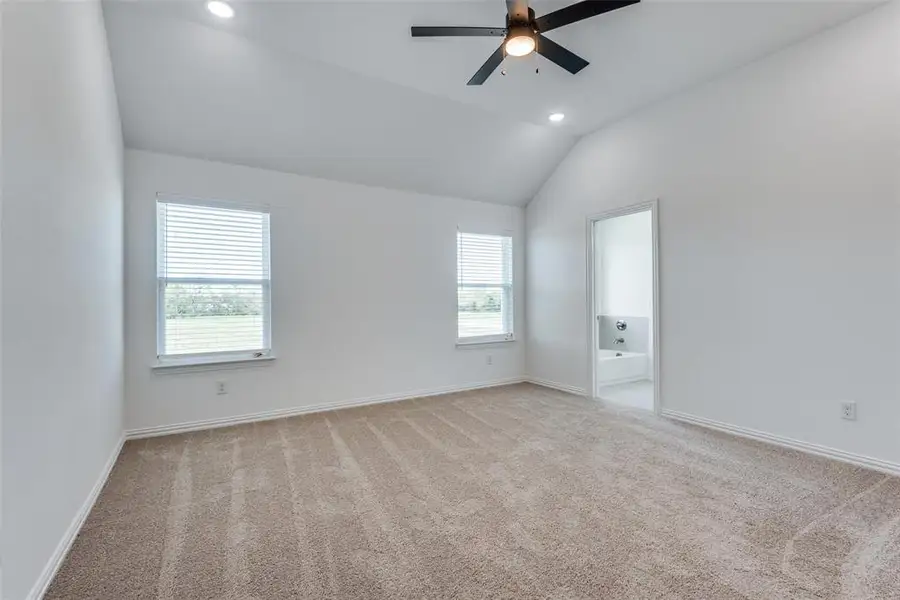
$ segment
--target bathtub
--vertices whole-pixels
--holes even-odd
[[[598,349],[596,353],[597,366],[596,379],[596,385],[601,386],[649,379],[649,357],[645,353],[622,352],[614,350]]]

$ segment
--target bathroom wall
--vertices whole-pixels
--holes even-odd
[[[628,315],[636,317],[652,317],[652,224],[650,210],[639,213],[617,217],[599,222],[595,227],[595,264],[599,267],[596,282],[601,315]]]

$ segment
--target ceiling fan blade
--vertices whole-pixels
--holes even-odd
[[[527,0],[506,0],[506,2],[510,23],[527,23],[529,20],[529,8]]]
[[[412,37],[432,37],[457,36],[468,37],[472,36],[477,37],[504,37],[508,31],[504,28],[487,27],[445,26],[412,26],[410,29]]]
[[[538,35],[537,40],[536,51],[543,56],[573,74],[577,73],[589,64],[589,62],[542,35]]]
[[[640,2],[640,0],[585,0],[541,16],[535,20],[535,27],[538,32],[543,33],[553,29],[586,19],[608,12],[620,9]]]
[[[502,44],[487,60],[482,66],[468,82],[467,85],[482,85],[493,72],[502,62],[505,56],[504,46]]]

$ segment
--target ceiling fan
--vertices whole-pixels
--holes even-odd
[[[482,85],[507,55],[519,57],[535,51],[573,74],[577,73],[590,63],[544,36],[545,32],[579,21],[638,3],[641,0],[586,0],[538,17],[528,5],[528,0],[506,0],[507,8],[506,27],[424,26],[411,26],[411,37],[505,37],[504,42],[487,60],[469,81],[467,85]]]

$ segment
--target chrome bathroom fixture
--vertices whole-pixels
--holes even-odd
[[[614,339],[614,344],[624,344],[625,342],[624,338],[620,337]]]
[[[627,322],[624,320],[617,320],[616,325],[617,330],[621,331],[625,331],[627,328]]]

